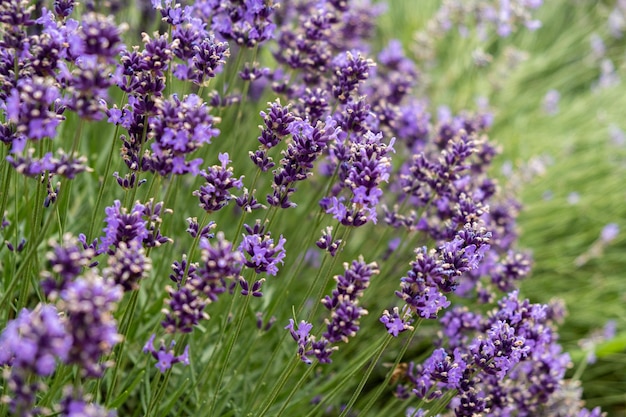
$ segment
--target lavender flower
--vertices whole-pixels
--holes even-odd
[[[167,100],[161,99],[155,100],[156,114],[149,119],[150,129],[147,137],[154,140],[151,145],[152,153],[150,158],[148,170],[156,172],[162,175],[172,174],[198,173],[198,166],[202,163],[202,159],[186,160],[187,156],[205,144],[210,143],[212,138],[219,134],[219,130],[212,125],[220,120],[209,115],[209,109],[199,96],[191,94],[180,100],[176,94]]]
[[[58,88],[53,81],[48,78],[38,77],[19,79],[16,88],[12,89],[6,100],[6,111],[7,119],[15,124],[16,137],[12,142],[12,153],[20,155],[25,148],[27,139],[38,140],[48,137],[52,138],[56,137],[56,129],[64,118],[53,109],[59,105],[60,93]]]
[[[161,311],[165,314],[165,318],[161,323],[162,327],[169,333],[177,331],[184,333],[188,333],[192,331],[194,326],[198,324],[202,319],[207,320],[209,316],[204,310],[207,305],[210,301],[197,290],[194,286],[194,282],[190,280],[184,286],[180,286],[176,289],[170,286],[165,287],[170,297],[166,301],[167,307]]]
[[[201,261],[192,271],[191,267],[188,279],[193,288],[201,293],[211,301],[216,301],[219,294],[223,293],[226,289],[226,279],[238,280],[245,259],[243,255],[240,251],[233,248],[232,244],[225,239],[223,232],[218,232],[215,238],[216,242],[212,244],[206,239],[200,239],[201,257]]]
[[[386,328],[388,333],[397,338],[399,334],[407,330],[413,330],[411,323],[412,321],[409,314],[403,314],[403,316],[400,316],[398,307],[394,307],[392,313],[385,309],[379,320],[380,322],[384,324]]]
[[[73,388],[74,387],[66,387],[64,390],[64,396],[59,405],[59,415],[63,417],[75,417],[79,416],[90,417],[116,417],[118,413],[114,410],[108,410],[104,407],[91,402],[91,396]]]
[[[115,253],[113,247],[117,247],[121,242],[131,243],[133,240],[143,244],[143,240],[148,238],[147,222],[142,217],[144,213],[145,206],[137,202],[130,213],[125,209],[121,207],[120,200],[115,200],[113,206],[105,208],[107,228],[103,229],[105,236],[101,238],[100,251],[107,251],[112,255]]]
[[[100,377],[105,368],[112,364],[102,361],[102,356],[110,354],[114,346],[122,340],[122,336],[117,333],[117,325],[113,316],[113,312],[122,295],[122,288],[116,285],[110,280],[106,280],[92,272],[88,271],[84,276],[73,281],[61,292],[59,306],[68,314],[67,331],[72,337],[72,345],[67,359],[69,363],[77,363],[85,375],[93,377]]]
[[[23,309],[14,320],[10,321],[0,336],[0,364],[9,365],[20,372],[30,372],[43,376],[50,376],[54,371],[58,361],[66,361],[69,357],[72,344],[72,335],[67,332],[65,323],[54,306],[41,304],[32,311]]]
[[[266,272],[267,274],[275,276],[278,272],[278,264],[284,262],[285,252],[284,246],[286,239],[280,236],[277,243],[272,239],[270,232],[264,232],[264,227],[260,225],[260,221],[257,221],[255,227],[251,227],[246,224],[244,226],[247,232],[239,246],[239,250],[246,255],[245,265],[249,268],[253,268],[256,273]]]
[[[322,304],[331,312],[331,318],[326,320],[327,325],[327,329],[322,336],[330,343],[334,343],[340,341],[347,343],[350,337],[354,337],[359,329],[359,319],[368,313],[365,309],[359,306],[359,299],[362,295],[364,291],[369,285],[370,278],[374,275],[380,273],[376,263],[366,264],[361,257],[350,264],[344,263],[344,275],[340,275],[336,276],[337,286],[330,295],[321,300]]]
[[[151,269],[151,259],[147,257],[141,243],[136,240],[132,240],[127,243],[123,241],[119,243],[113,255],[108,258],[108,267],[103,270],[103,278],[112,280],[117,285],[121,286],[124,291],[129,291],[139,289],[139,281],[147,277]]]
[[[321,207],[344,225],[359,227],[368,221],[377,222],[376,207],[382,194],[381,183],[388,180],[391,167],[391,160],[388,155],[393,149],[394,138],[389,145],[382,144],[382,134],[374,134],[368,130],[364,135],[352,138],[346,161],[339,160],[339,176],[342,181],[340,186],[351,191],[350,206],[344,204],[342,197],[331,196],[323,198],[320,202]]]
[[[58,243],[53,240],[48,244],[53,248],[47,255],[48,263],[48,270],[42,273],[43,280],[41,283],[42,288],[47,297],[52,300],[56,299],[60,291],[62,291],[88,267],[93,266],[92,261],[95,255],[95,250],[79,246],[79,241],[70,234],[64,234],[62,243]],[[55,275],[59,277],[59,281],[55,280]]]
[[[273,194],[267,196],[267,200],[270,205],[285,208],[296,206],[289,198],[296,190],[292,187],[295,182],[302,181],[309,177],[315,161],[327,147],[329,143],[335,140],[340,132],[336,122],[329,117],[324,124],[319,120],[314,126],[305,121],[297,120],[291,123],[289,129],[292,136],[292,141],[284,152],[280,168],[274,170]]]
[[[209,213],[217,211],[226,206],[232,198],[229,190],[235,187],[240,189],[243,185],[242,180],[243,176],[238,179],[232,177],[233,167],[226,167],[230,161],[228,153],[220,153],[218,157],[222,166],[212,166],[198,173],[205,179],[206,183],[201,185],[199,189],[194,191],[192,195],[196,196],[200,201],[200,207]]]
[[[151,353],[153,357],[158,361],[155,366],[161,373],[165,373],[173,365],[181,362],[186,365],[189,365],[189,355],[188,357],[189,346],[186,346],[184,352],[180,355],[175,355],[174,347],[175,345],[175,341],[171,342],[169,350],[165,347],[165,343],[162,339],[158,349],[154,349],[154,340],[157,335],[153,334],[143,348],[143,353]]]
[[[293,339],[297,342],[298,346],[298,354],[301,360],[307,364],[311,364],[313,362],[307,357],[306,353],[310,345],[313,336],[309,335],[312,328],[312,324],[305,322],[304,320],[300,322],[298,326],[294,328],[294,320],[289,318],[289,324],[285,327],[290,333]]]
[[[325,230],[322,231],[322,235],[316,244],[320,249],[328,251],[331,256],[336,256],[338,250],[343,240],[339,239],[333,240],[332,235],[332,226],[328,226]]]

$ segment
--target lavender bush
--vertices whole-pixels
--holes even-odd
[[[123,2],[3,0],[0,4],[0,135],[3,145],[0,172],[2,227],[2,324],[0,359],[5,371],[1,415],[237,415],[578,416],[601,416],[600,408],[585,409],[576,382],[565,377],[572,361],[559,344],[557,327],[564,313],[559,303],[535,304],[519,295],[517,283],[531,272],[531,256],[517,247],[516,219],[521,204],[489,171],[500,147],[487,137],[494,117],[486,106],[454,113],[444,107],[434,113],[428,101],[427,73],[436,59],[436,43],[456,30],[479,41],[540,27],[532,15],[542,1],[480,2],[445,2],[417,38],[416,52],[394,39],[381,46],[374,35],[385,5],[363,1],[136,1],[131,8]]]

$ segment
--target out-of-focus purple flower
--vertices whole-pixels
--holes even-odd
[[[74,387],[67,387],[64,390],[64,396],[60,403],[59,415],[62,417],[116,417],[118,413],[114,410],[109,410],[102,406],[91,402],[91,396],[73,388]]]
[[[83,14],[79,31],[73,36],[69,38],[70,49],[72,56],[76,57],[83,56],[93,56],[100,60],[107,62],[113,62],[119,53],[123,50],[124,46],[121,37],[123,28],[116,25],[113,16],[106,16],[93,12]]]
[[[600,238],[603,243],[608,243],[612,241],[619,235],[619,231],[620,229],[618,224],[614,223],[610,223],[606,225],[605,225],[601,232]]]
[[[182,363],[189,366],[189,345],[186,346],[184,352],[180,355],[176,356],[174,351],[175,341],[172,341],[168,350],[163,340],[161,340],[158,350],[154,348],[154,340],[156,336],[154,333],[143,348],[144,353],[150,353],[157,361],[155,367],[162,373],[164,373],[176,363]]]
[[[543,109],[546,114],[550,115],[554,115],[558,114],[559,110],[558,106],[560,98],[560,93],[556,90],[553,89],[548,91],[544,97],[543,102]]]
[[[75,237],[69,234],[64,234],[62,243],[51,242],[52,250],[47,254],[48,266],[47,270],[42,275],[43,279],[40,285],[49,299],[55,300],[60,292],[73,280],[79,276],[88,267],[92,266],[92,260],[95,255],[95,250],[91,248],[84,248]],[[60,280],[55,279],[55,275],[59,276]]]
[[[19,79],[16,88],[12,89],[6,100],[6,115],[8,120],[15,124],[16,139],[12,143],[12,153],[19,154],[23,152],[27,139],[38,140],[48,137],[53,139],[56,135],[56,128],[64,118],[53,110],[59,105],[60,93],[54,82],[48,78],[38,77]]]
[[[147,277],[151,269],[151,259],[145,255],[145,251],[140,242],[136,240],[132,240],[127,243],[123,241],[118,244],[113,255],[108,258],[108,267],[103,270],[103,278],[113,280],[116,284],[121,286],[125,291],[131,291],[139,288],[139,281]]]
[[[257,297],[261,297],[264,295],[261,291],[262,284],[265,282],[265,279],[255,280],[251,287],[247,280],[242,277],[239,278],[239,283],[241,287],[241,294],[245,296],[251,295]]]
[[[75,4],[75,0],[55,0],[53,6],[54,11],[56,15],[62,19],[69,17],[73,11]]]
[[[211,28],[224,38],[231,40],[239,45],[251,48],[268,40],[273,38],[276,27],[272,20],[274,12],[278,5],[272,1],[256,0],[245,0],[241,2],[210,2],[206,5],[201,3],[196,6],[203,15],[207,17],[212,16]]]
[[[72,335],[66,330],[65,321],[53,305],[40,305],[31,311],[24,309],[18,314],[17,318],[9,322],[0,336],[0,364],[8,365],[21,372],[31,372],[41,376],[50,376],[56,368],[57,361],[67,361],[72,344]]]
[[[60,149],[57,157],[51,153],[47,153],[41,158],[34,157],[35,149],[31,147],[26,150],[26,152],[20,155],[9,155],[5,158],[15,169],[19,174],[30,177],[39,177],[47,172],[50,175],[58,175],[70,179],[74,179],[79,173],[94,171],[86,165],[87,158],[83,156],[74,157],[65,153]],[[48,201],[48,206],[51,202],[52,201]]]
[[[83,374],[93,377],[100,377],[106,367],[111,366],[109,362],[102,362],[103,356],[111,353],[114,346],[122,340],[122,336],[117,333],[117,324],[113,316],[116,304],[121,299],[123,292],[122,287],[118,286],[111,280],[106,280],[89,270],[81,277],[68,284],[60,294],[60,307],[68,314],[67,331],[72,335],[72,344],[67,361],[79,365]]]

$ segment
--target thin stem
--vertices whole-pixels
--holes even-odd
[[[214,413],[218,397],[221,391],[222,381],[235,343],[239,336],[245,317],[251,296],[250,294],[246,296],[237,318],[237,323],[235,332],[230,339],[226,349],[226,355],[221,367],[217,382],[216,387],[210,409],[209,415],[214,415]]]
[[[359,396],[368,379],[383,353],[386,348],[389,344],[393,337],[388,334],[386,338],[382,344],[375,357],[371,362],[364,376],[361,380],[356,390],[354,391],[352,396],[348,403],[339,417],[345,417],[351,409],[354,404]]]
[[[393,375],[394,371],[399,365],[415,335],[416,331],[419,327],[423,319],[420,318],[416,324],[411,331],[399,354],[397,356],[390,370],[386,376],[384,382],[380,384],[378,388],[370,400],[360,412],[363,415],[367,415],[367,413],[378,399],[384,390],[388,385]],[[382,416],[386,414],[381,413]]]
[[[99,186],[98,194],[96,200],[94,212],[96,216],[101,210],[101,206],[103,198],[104,193],[108,183],[112,165],[113,157],[116,148],[115,145],[118,137],[119,129],[119,125],[116,125],[111,142],[111,144],[108,155],[103,176],[103,182],[100,188]],[[89,239],[93,239],[95,235],[93,235],[96,222],[94,218],[90,225],[88,236]],[[125,92],[120,104],[125,100],[126,94]]]

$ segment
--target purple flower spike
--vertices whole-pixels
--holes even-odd
[[[116,200],[113,206],[105,208],[107,228],[103,229],[105,236],[101,239],[100,252],[108,251],[112,256],[115,252],[115,247],[121,242],[126,242],[137,241],[141,244],[143,240],[148,238],[147,222],[142,217],[146,207],[138,202],[129,214],[126,209],[122,207],[120,201]]]
[[[117,333],[117,324],[113,316],[116,304],[121,299],[123,292],[122,287],[118,286],[111,280],[106,280],[90,271],[85,275],[69,284],[60,294],[61,300],[60,304],[67,313],[68,319],[67,328],[73,339],[72,347],[69,353],[68,362],[80,365],[82,372],[88,376],[99,377],[106,367],[110,366],[110,362],[102,362],[102,356],[110,354],[114,346],[122,340],[122,336]]]
[[[217,211],[225,207],[232,198],[229,190],[232,188],[243,188],[242,177],[238,179],[233,177],[233,168],[227,166],[230,161],[228,153],[220,153],[219,158],[221,165],[215,165],[199,172],[199,175],[205,179],[206,183],[191,194],[195,196],[200,200],[200,207],[209,213]]]
[[[55,307],[50,305],[40,305],[32,311],[25,309],[21,311],[16,319],[10,321],[0,336],[0,365],[9,365],[18,370],[32,372],[41,376],[48,376],[54,372],[58,360],[63,361],[67,360],[72,344],[72,336],[67,332],[64,321]]]
[[[278,263],[282,264],[285,256],[284,244],[286,243],[286,239],[280,236],[277,243],[271,237],[271,232],[264,233],[258,221],[255,228],[245,225],[248,235],[245,235],[238,249],[246,255],[245,265],[250,268],[254,269],[256,273],[260,273],[265,272],[269,275],[275,276],[278,272]]]
[[[139,282],[143,279],[147,277],[151,269],[151,259],[146,256],[144,249],[137,240],[128,242],[120,242],[117,247],[113,256],[108,257],[108,267],[103,270],[103,277],[112,279],[116,284],[121,286],[126,291],[131,291],[139,288]]]

